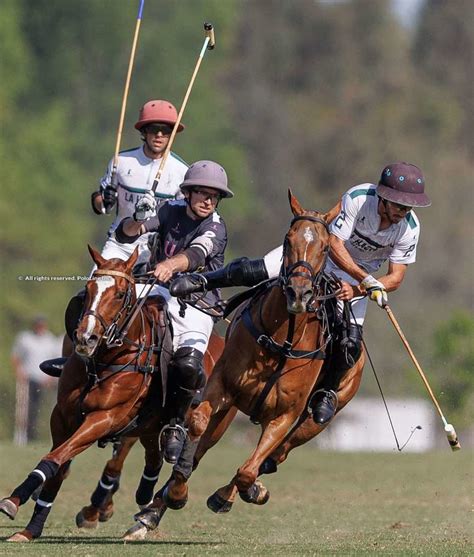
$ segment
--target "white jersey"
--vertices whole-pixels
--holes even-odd
[[[393,224],[386,229],[380,230],[381,217],[378,212],[378,206],[379,198],[376,194],[376,185],[368,183],[351,187],[342,198],[342,206],[339,214],[330,226],[330,232],[344,241],[344,245],[356,264],[371,274],[377,271],[387,259],[391,262],[402,264],[410,264],[416,261],[416,252],[420,231],[420,225],[415,213],[411,211],[397,224]],[[336,265],[328,259],[327,271],[331,271]]]
[[[109,236],[112,236],[114,231],[122,220],[133,215],[137,201],[142,198],[144,194],[150,190],[152,186],[161,163],[161,159],[151,159],[145,155],[143,146],[129,150],[123,151],[119,154],[117,169],[117,215],[109,230]],[[162,200],[182,197],[179,187],[189,166],[174,153],[170,152],[162,173],[155,196],[158,202]],[[111,184],[113,161],[111,159],[106,173],[100,181],[100,187],[104,188]],[[146,238],[142,238],[140,242],[146,242]]]
[[[39,367],[40,363],[47,359],[56,358],[61,351],[62,343],[62,338],[56,337],[49,330],[39,335],[32,331],[21,331],[16,338],[12,350],[12,355],[20,360],[24,372],[29,380],[40,382],[44,382],[45,376]]]

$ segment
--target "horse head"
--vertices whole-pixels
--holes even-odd
[[[289,230],[285,237],[283,252],[283,262],[280,276],[287,300],[287,311],[294,314],[305,312],[312,303],[318,291],[323,269],[326,261],[329,249],[329,233],[326,215],[313,211],[305,210],[289,189],[288,192],[290,206],[294,216]]]
[[[92,357],[103,339],[109,339],[126,318],[130,309],[136,300],[136,296],[132,271],[138,257],[138,248],[134,251],[127,261],[116,259],[106,260],[94,249],[88,246],[92,258],[97,266],[86,286],[86,294],[83,314],[75,334],[76,345],[75,350],[78,355],[84,357]]]

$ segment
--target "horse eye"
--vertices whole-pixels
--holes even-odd
[[[116,298],[119,299],[123,299],[125,295],[125,292],[121,291],[120,291],[116,293]]]

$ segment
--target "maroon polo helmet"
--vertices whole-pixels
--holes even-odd
[[[397,162],[386,166],[382,172],[376,191],[380,197],[394,203],[411,207],[427,207],[431,205],[431,201],[424,192],[425,186],[425,181],[421,170],[415,165],[403,162]]]
[[[169,124],[174,126],[178,118],[177,111],[173,104],[165,100],[150,100],[140,109],[139,118],[134,127],[138,130],[140,130],[148,124],[157,122]],[[184,125],[180,123],[176,132],[180,132],[184,129]]]

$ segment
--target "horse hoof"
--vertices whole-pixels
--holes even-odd
[[[28,537],[27,533],[21,532],[17,532],[10,537],[6,539],[7,542],[22,543],[30,542],[32,538]]]
[[[83,509],[78,513],[77,514],[75,520],[76,520],[76,524],[78,528],[95,529],[98,527],[98,519],[94,520],[89,520],[85,518],[84,513],[84,509]]]
[[[167,507],[164,505],[159,509],[146,509],[136,514],[134,517],[138,524],[145,527],[149,531],[155,530],[158,527],[162,517]]]
[[[8,498],[4,498],[4,499],[0,501],[0,512],[4,514],[10,518],[12,521],[15,518],[18,511],[18,507]]]
[[[207,499],[207,507],[212,511],[216,513],[226,513],[230,511],[232,507],[233,503],[224,499],[216,492]]]
[[[153,503],[154,499],[153,497],[147,504],[141,505],[143,504],[138,504],[140,511],[142,511],[147,508]]]
[[[140,523],[138,523],[132,527],[126,532],[122,538],[125,541],[140,541],[145,539],[148,531],[147,527]]]
[[[263,505],[269,501],[270,495],[269,491],[261,482],[257,480],[248,490],[244,491],[239,491],[239,495],[241,499],[247,503],[250,503],[258,505]]]
[[[162,500],[165,505],[169,508],[173,510],[179,510],[183,508],[187,503],[188,499],[187,494],[184,499],[178,500],[174,499],[169,496],[169,488],[167,485],[163,492],[162,496]]]
[[[111,508],[101,509],[99,511],[99,522],[106,522],[111,519],[114,514],[114,510],[113,507],[109,507]]]

